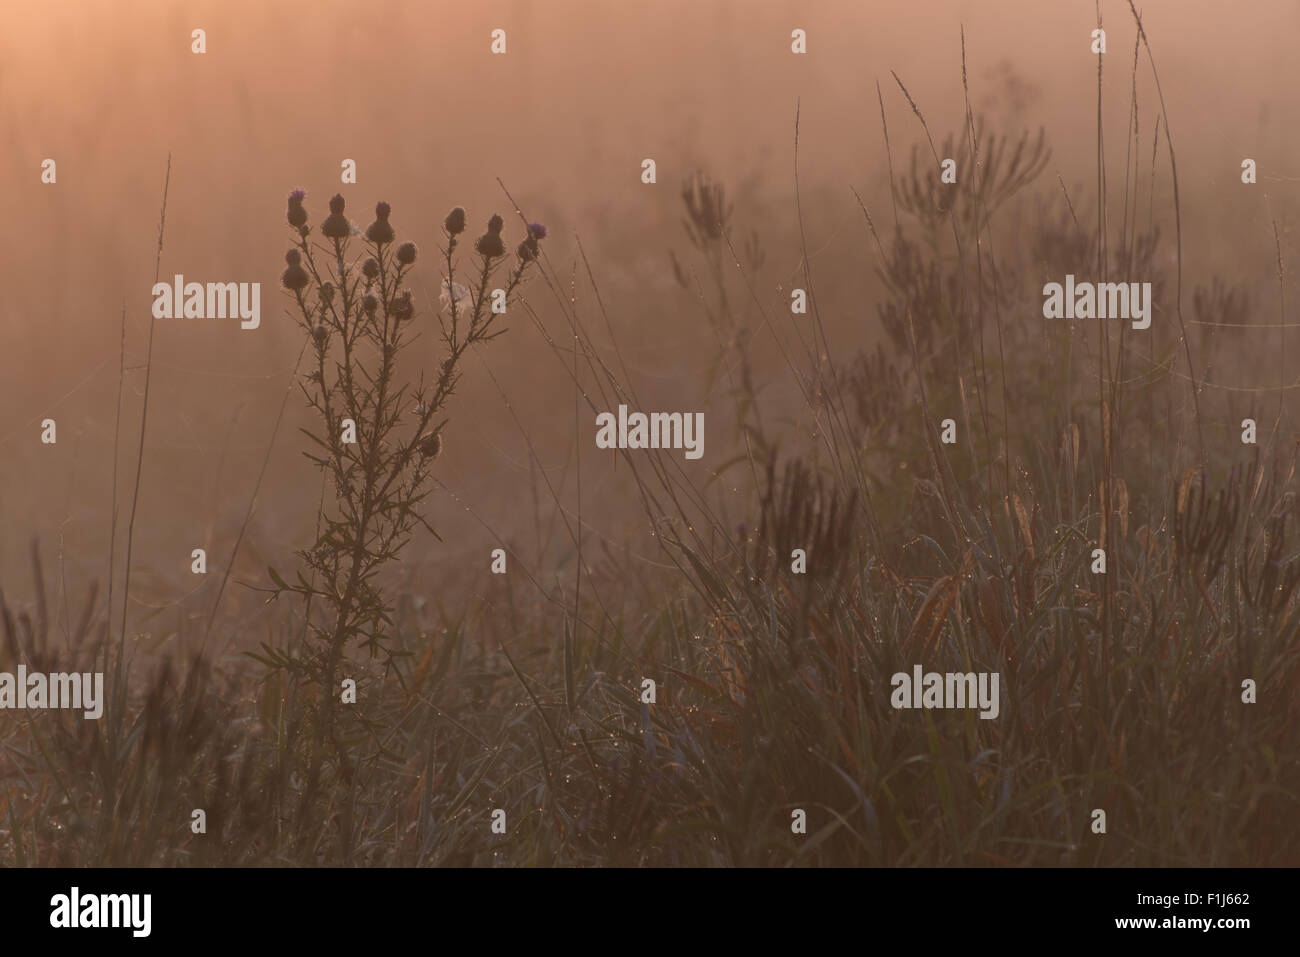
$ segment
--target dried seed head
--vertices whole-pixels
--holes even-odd
[[[327,327],[323,324],[317,324],[312,331],[313,338],[317,346],[323,348],[328,340],[329,333]]]
[[[499,234],[503,228],[504,222],[501,216],[495,213],[490,219],[487,228],[489,233]]]
[[[345,207],[345,201],[341,194],[336,194],[329,202],[330,214],[342,214]]]
[[[290,266],[296,266],[301,264],[301,252],[296,248],[290,248],[285,255],[285,261]]]
[[[319,293],[321,301],[327,305],[331,303],[334,296],[335,288],[332,283],[327,281],[321,287]]]
[[[463,232],[466,226],[466,213],[463,207],[457,206],[446,217],[444,223],[444,227],[450,235],[455,236]]]
[[[378,304],[377,298],[372,294],[366,294],[362,300],[362,307],[366,314],[373,317],[377,310]]]
[[[404,266],[408,266],[414,263],[417,253],[417,246],[412,242],[405,242],[398,247],[396,254],[397,261]]]
[[[365,259],[362,268],[362,272],[366,279],[373,280],[379,275],[379,263],[372,257]]]

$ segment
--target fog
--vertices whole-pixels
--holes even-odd
[[[0,199],[7,224],[0,309],[0,587],[21,596],[30,592],[29,542],[39,537],[48,579],[66,582],[75,607],[85,583],[106,576],[123,309],[126,355],[117,479],[119,559],[135,472],[163,180],[171,157],[161,278],[262,284],[261,327],[251,331],[225,319],[156,322],[133,571],[134,615],[159,610],[206,614],[216,583],[193,584],[189,550],[203,546],[219,572],[247,511],[282,403],[287,408],[233,577],[255,582],[269,563],[285,565],[310,531],[321,480],[302,455],[303,398],[289,378],[302,341],[278,281],[290,236],[283,217],[287,192],[304,187],[314,223],[337,191],[363,227],[377,199],[391,202],[397,234],[422,248],[414,286],[428,369],[439,359],[434,318],[442,217],[454,204],[467,207],[473,232],[497,211],[520,236],[503,184],[529,219],[548,224],[547,257],[559,275],[582,285],[581,306],[604,342],[612,333],[643,393],[671,410],[702,407],[714,340],[691,294],[676,284],[667,252],[686,258],[679,185],[697,168],[726,183],[740,234],[757,233],[768,256],[754,288],[768,308],[779,308],[801,268],[792,147],[799,109],[799,176],[808,248],[834,348],[852,349],[876,337],[872,248],[850,186],[882,220],[890,204],[878,82],[898,165],[924,134],[890,72],[904,82],[937,140],[962,123],[961,31],[963,26],[972,106],[1006,129],[1045,127],[1054,155],[1034,188],[1060,198],[1058,179],[1088,208],[1096,196],[1098,59],[1088,50],[1097,15],[1093,3],[714,0],[312,3],[220,2],[31,3],[8,9],[0,39]],[[1261,305],[1275,311],[1274,219],[1292,262],[1300,167],[1293,124],[1300,3],[1272,2],[1230,10],[1220,3],[1163,0],[1142,5],[1176,153],[1186,275],[1193,281],[1221,272],[1258,289]],[[573,454],[582,452],[590,534],[654,555],[631,498],[620,512],[620,475],[595,460],[591,422],[575,433],[573,383],[533,319],[512,313],[509,333],[472,356],[451,416],[431,519],[445,541],[417,540],[408,559],[432,595],[443,572],[482,558],[498,537],[548,550],[533,509],[529,442],[568,500]],[[1100,5],[1108,40],[1102,87],[1107,166],[1122,176],[1134,58],[1134,24],[1126,2]],[[1139,143],[1148,151],[1160,105],[1145,51],[1137,64]],[[776,349],[759,344],[766,400],[775,411],[797,399]],[[536,280],[524,290],[543,327],[563,345],[566,325],[547,286]],[[1173,227],[1167,151],[1161,144],[1156,212]],[[579,239],[610,315],[609,333],[588,294]],[[1240,161],[1257,160],[1258,185],[1240,183]],[[506,30],[507,54],[489,53],[490,32]],[[40,422],[56,419],[58,443],[42,445]],[[807,55],[791,54],[792,29],[807,31]],[[340,184],[342,160],[356,160],[357,184]],[[642,159],[656,160],[658,184],[641,183]],[[206,30],[207,53],[191,53],[193,29]],[[41,183],[44,159],[57,161],[57,183]],[[226,601],[237,608],[250,594],[234,585]]]

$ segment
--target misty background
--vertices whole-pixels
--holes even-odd
[[[655,0],[647,3],[513,0],[485,7],[453,2],[52,3],[8,9],[0,44],[0,203],[6,222],[0,304],[0,588],[21,599],[30,591],[30,540],[39,538],[47,575],[79,606],[85,584],[106,577],[123,307],[126,359],[118,469],[119,562],[135,469],[161,196],[169,152],[172,164],[160,278],[263,284],[261,328],[244,332],[234,320],[158,320],[133,567],[133,622],[152,612],[205,617],[251,497],[302,341],[278,282],[290,236],[283,217],[287,192],[302,186],[315,225],[335,191],[347,197],[349,217],[364,228],[378,199],[391,202],[397,235],[421,246],[413,283],[427,371],[441,358],[435,318],[443,217],[454,204],[466,206],[473,236],[493,212],[506,216],[508,245],[522,237],[498,177],[530,219],[547,224],[546,254],[562,280],[571,277],[597,343],[610,341],[586,282],[577,240],[588,257],[619,346],[648,410],[713,409],[702,382],[718,345],[693,292],[676,283],[668,251],[692,265],[682,225],[681,181],[698,169],[726,184],[738,236],[756,234],[767,256],[753,283],[768,312],[785,309],[802,270],[794,197],[794,116],[800,110],[799,170],[809,254],[831,347],[849,352],[877,339],[875,259],[851,186],[885,224],[890,203],[876,82],[882,91],[897,167],[922,132],[889,72],[899,73],[938,141],[963,122],[960,52],[964,25],[972,104],[998,130],[1045,127],[1054,155],[1034,190],[1056,202],[1059,175],[1080,208],[1095,200],[1097,58],[1088,51],[1097,11],[1092,3]],[[1252,289],[1260,321],[1277,322],[1274,220],[1286,261],[1298,261],[1293,228],[1300,166],[1292,123],[1300,2],[1269,2],[1230,12],[1212,2],[1146,1],[1141,10],[1163,88],[1178,163],[1186,282],[1222,273]],[[523,310],[510,313],[508,334],[468,359],[427,513],[443,542],[419,534],[404,558],[414,593],[455,603],[472,599],[499,539],[541,559],[569,546],[542,505],[534,509],[528,438],[565,504],[576,508],[574,453],[581,453],[583,524],[592,539],[657,564],[655,541],[610,454],[596,455],[592,416],[576,414],[571,377]],[[321,478],[303,455],[304,401],[294,386],[233,579],[265,584],[265,565],[293,568],[292,551],[311,538]],[[1103,86],[1107,162],[1122,173],[1135,33],[1127,2],[1100,5],[1108,40]],[[800,398],[778,351],[760,334],[754,344],[765,414],[799,416]],[[1275,386],[1277,334],[1242,332],[1240,370],[1220,377],[1247,387],[1256,356]],[[706,478],[734,441],[726,411],[707,416],[704,460],[684,466]],[[551,292],[536,278],[523,293],[561,349],[569,332]],[[1148,151],[1159,105],[1144,52],[1138,67],[1139,136]],[[1157,215],[1172,240],[1171,193],[1163,134],[1157,176]],[[222,612],[241,615],[252,594],[232,583]],[[188,572],[192,547],[207,548],[210,574],[200,581]],[[1258,161],[1258,186],[1240,184],[1241,158]],[[58,445],[40,444],[40,420],[57,419]],[[508,54],[489,53],[490,31],[507,30]],[[807,30],[808,54],[790,53],[792,29]],[[657,160],[658,184],[641,184],[642,159]],[[340,184],[342,159],[357,161],[358,183]],[[57,160],[57,185],[40,182],[44,158]],[[207,53],[191,54],[192,29],[207,31]],[[1042,322],[1032,310],[1010,321]]]

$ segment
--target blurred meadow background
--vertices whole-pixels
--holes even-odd
[[[9,613],[0,665],[96,659],[121,683],[102,729],[61,716],[1,716],[0,861],[21,863],[1296,864],[1296,642],[1287,515],[1296,435],[1288,346],[1300,164],[1293,115],[1300,2],[1264,3],[1238,15],[1210,2],[1148,1],[1140,11],[1162,86],[1158,92],[1127,2],[1099,6],[1109,45],[1101,78],[1089,46],[1094,4],[728,0],[286,3],[125,1],[34,4],[9,11],[0,41],[0,205],[8,223],[0,305],[0,586]],[[311,413],[291,379],[305,336],[283,287],[286,194],[302,187],[315,225],[336,191],[363,230],[377,201],[390,202],[399,239],[418,243],[410,372],[437,370],[443,216],[464,205],[475,237],[492,213],[504,215],[511,250],[525,218],[547,225],[542,271],[522,286],[501,339],[467,353],[423,514],[430,523],[385,571],[390,659],[352,651],[363,700],[341,743],[324,741],[301,676],[279,658],[299,640],[302,608],[265,592],[314,537],[324,486],[304,452]],[[1159,287],[1151,339],[1091,323],[1046,330],[1041,283],[1096,273],[1099,259]],[[1001,722],[889,710],[887,676],[916,662],[1004,673]],[[647,454],[645,467],[594,447],[595,417],[622,388],[642,411],[705,411],[705,457]],[[170,155],[161,279],[262,283],[261,328],[220,320],[158,320],[145,369],[160,209]],[[836,561],[806,586],[781,579],[782,548],[815,534]],[[938,189],[931,148],[909,95],[938,147],[955,137],[961,199]],[[1029,171],[1023,184],[969,177],[968,120],[978,118],[984,166]],[[1114,587],[1094,587],[1082,562],[1099,535],[1115,549]],[[126,632],[120,630],[125,531],[141,459]],[[964,438],[945,467],[924,422],[958,420]],[[1272,683],[1250,718],[1235,717],[1241,677]],[[1087,812],[1110,806],[1119,833],[1088,843]],[[812,278],[816,310],[791,317],[789,294]],[[1259,419],[1259,459],[1239,441],[1245,415]],[[487,808],[509,810],[508,836],[488,833]],[[190,808],[209,807],[211,835],[190,833]],[[803,840],[788,829],[795,805],[816,820]],[[509,550],[510,574],[490,574],[494,547]],[[645,675],[661,687],[655,707],[639,701]],[[43,418],[58,421],[58,445],[39,443]],[[209,574],[190,574],[190,549],[202,547]],[[791,54],[792,29],[807,30],[808,54]],[[58,161],[56,186],[39,181],[44,158]],[[507,31],[508,53],[488,52],[494,28]],[[357,161],[357,184],[339,183],[344,158]],[[1258,163],[1258,184],[1241,184],[1244,157]],[[641,183],[642,159],[656,160],[658,184]],[[206,30],[207,53],[190,53],[192,29]],[[149,424],[138,447],[147,372]]]

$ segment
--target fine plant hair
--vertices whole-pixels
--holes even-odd
[[[501,216],[493,216],[476,244],[471,289],[457,283],[458,248],[467,220],[459,206],[446,218],[443,287],[448,315],[439,317],[445,354],[431,379],[421,370],[414,382],[403,379],[399,359],[416,338],[412,333],[416,309],[408,282],[418,254],[414,243],[397,241],[388,203],[377,203],[374,219],[359,242],[345,212],[344,198],[336,194],[316,240],[303,205],[304,192],[290,194],[287,217],[297,243],[288,251],[282,283],[294,301],[297,319],[312,348],[311,369],[300,386],[319,426],[301,429],[312,445],[305,455],[322,471],[333,490],[333,502],[320,510],[316,540],[298,553],[302,565],[292,586],[272,568],[273,598],[289,592],[305,599],[310,647],[303,655],[267,652],[269,659],[320,685],[317,740],[332,743],[345,776],[350,775],[344,746],[334,735],[340,664],[350,646],[392,660],[393,600],[380,588],[379,571],[397,559],[418,526],[438,537],[421,511],[432,486],[430,472],[442,448],[446,405],[459,380],[461,360],[471,346],[493,340],[505,331],[497,320],[502,313],[489,302],[489,283],[507,261]],[[533,224],[518,247],[504,286],[504,302],[513,296],[537,255],[544,229]],[[312,600],[320,601],[322,615],[310,615]],[[312,785],[316,778],[318,755],[313,760]]]

